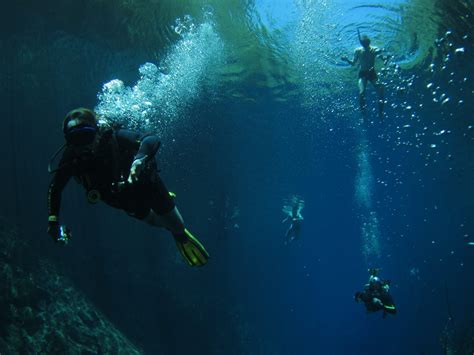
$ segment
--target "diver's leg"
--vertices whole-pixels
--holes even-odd
[[[292,242],[295,238],[295,229],[294,225],[291,225],[288,231],[287,232],[287,241],[288,243]]]
[[[190,233],[185,227],[183,219],[174,201],[174,194],[171,195],[164,184],[158,176],[156,176],[155,182],[151,189],[152,195],[151,209],[153,213],[148,215],[150,221],[152,221],[158,226],[162,226],[170,231],[173,236],[179,251],[189,266],[201,266],[207,263],[209,255],[205,248],[197,238]]]
[[[377,81],[373,81],[372,83],[376,89],[376,91],[378,99],[378,111],[379,117],[382,121],[383,120],[384,114],[384,85],[379,82],[376,80]]]
[[[152,210],[151,209],[149,213],[144,219],[143,217],[143,221],[152,226],[160,228],[165,228],[161,220],[157,214]]]
[[[300,231],[299,229],[295,229],[294,234],[294,238],[292,239],[296,240],[299,239],[300,235]]]
[[[285,244],[288,244],[291,240],[292,227],[291,225],[290,225],[285,234]]]
[[[173,234],[183,234],[185,228],[183,219],[177,207],[176,206],[169,212],[161,215],[157,215],[160,223]]]
[[[365,118],[366,111],[366,107],[365,96],[367,84],[367,79],[365,78],[359,78],[358,84],[359,90],[359,99],[360,109],[362,113],[364,116]]]
[[[185,228],[183,219],[179,211],[175,205],[172,210],[163,214],[159,214],[151,209],[144,221],[156,227],[163,227],[169,230],[173,235],[179,251],[189,266],[203,266],[208,262],[209,255],[205,248],[198,239],[194,236]]]
[[[153,226],[160,228],[164,228],[168,229],[171,233],[175,234],[179,234],[184,233],[184,221],[179,211],[176,206],[169,212],[161,215],[158,215],[155,211],[151,210],[147,216],[143,220],[147,223]]]
[[[172,234],[184,234],[185,227],[183,219],[178,209],[177,208],[173,197],[159,176],[155,175],[150,183],[142,193],[143,198],[151,208],[147,211],[147,215],[144,217],[144,221],[149,224],[156,227],[167,228]]]

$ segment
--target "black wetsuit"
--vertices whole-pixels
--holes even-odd
[[[175,206],[174,202],[165,186],[158,175],[155,155],[160,145],[159,137],[152,135],[143,135],[127,130],[120,129],[116,131],[108,130],[102,132],[97,149],[93,152],[82,152],[79,156],[72,148],[66,147],[57,169],[49,187],[48,196],[48,211],[50,216],[58,216],[60,211],[61,195],[63,189],[71,177],[75,177],[78,182],[85,188],[89,197],[93,194],[111,206],[124,210],[130,215],[140,219],[145,218],[151,210],[160,215],[170,212]],[[131,184],[125,183],[130,173],[130,169],[133,161],[147,156],[144,167],[137,182]]]
[[[288,241],[290,241],[294,239],[298,239],[300,234],[301,229],[301,225],[302,219],[298,217],[292,217],[290,226],[289,227],[286,233],[287,242]]]
[[[376,312],[382,310],[384,311],[384,313],[396,314],[396,310],[394,302],[392,297],[387,291],[383,290],[373,290],[368,287],[362,292],[357,292],[356,299],[363,301],[368,312]],[[374,298],[378,299],[383,303],[381,304],[372,302]]]

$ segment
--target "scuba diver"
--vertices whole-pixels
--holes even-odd
[[[123,210],[129,215],[156,227],[164,227],[170,231],[184,260],[191,266],[201,266],[207,263],[209,255],[203,245],[185,228],[183,219],[174,202],[174,194],[169,192],[158,174],[155,156],[161,143],[156,135],[148,134],[143,135],[124,129],[113,129],[98,121],[95,111],[84,108],[78,108],[71,111],[65,116],[62,127],[66,143],[52,156],[48,169],[50,173],[54,173],[48,192],[48,233],[56,243],[66,244],[71,236],[70,230],[59,223],[59,216],[62,191],[72,176],[84,187],[88,201],[93,204],[101,200],[113,207]],[[63,149],[64,151],[58,166],[54,171],[51,166],[53,161]]]
[[[360,109],[364,118],[366,118],[366,108],[365,95],[368,81],[370,81],[376,90],[378,98],[378,114],[380,119],[383,120],[384,114],[384,88],[383,84],[379,83],[377,74],[375,70],[375,61],[376,57],[381,55],[382,50],[376,47],[370,45],[371,42],[369,37],[365,35],[361,36],[359,30],[357,30],[359,41],[362,47],[356,48],[354,54],[353,60],[350,60],[346,55],[340,58],[352,66],[358,66],[359,68],[358,80]]]
[[[380,279],[377,275],[379,270],[374,268],[368,270],[370,275],[368,284],[366,284],[363,292],[356,292],[354,297],[356,302],[363,302],[366,308],[367,312],[373,313],[371,312],[383,311],[383,318],[385,318],[387,314],[396,314],[397,311],[392,297],[389,292],[389,287],[390,281]]]
[[[283,219],[282,224],[290,220],[291,222],[289,227],[285,235],[285,244],[289,243],[296,239],[299,239],[301,228],[301,223],[304,219],[301,212],[304,207],[304,200],[296,196],[291,196],[290,201],[291,205],[283,205],[283,212],[288,215]]]

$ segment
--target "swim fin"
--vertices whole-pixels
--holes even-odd
[[[178,249],[185,260],[189,266],[202,266],[206,264],[209,258],[209,254],[204,247],[197,238],[192,235],[186,228],[183,234],[173,234]]]

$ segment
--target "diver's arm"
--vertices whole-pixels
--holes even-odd
[[[62,156],[48,188],[47,203],[48,212],[49,220],[51,221],[57,220],[59,216],[61,200],[61,195],[64,188],[70,179],[73,174],[73,170],[74,168],[72,163],[73,159],[72,153],[67,147]]]
[[[341,56],[341,60],[346,62],[352,66],[354,65],[354,62],[350,60],[347,56],[343,56],[342,58]]]
[[[129,145],[138,150],[133,159],[130,169],[130,173],[127,181],[131,184],[138,181],[140,175],[146,162],[151,159],[154,159],[161,143],[156,135],[143,135],[141,136],[137,133],[125,130],[119,130],[117,133],[117,139],[123,144]]]
[[[371,297],[365,290],[362,292],[357,292],[356,295],[361,302],[367,303],[371,302]]]
[[[119,144],[123,144],[129,146],[133,149],[139,148],[133,160],[142,159],[145,157],[149,158],[153,158],[156,154],[159,148],[161,143],[158,136],[149,134],[150,135],[141,135],[135,132],[127,130],[122,129],[117,132],[117,139],[119,142]]]
[[[65,226],[59,224],[59,210],[61,206],[61,193],[71,177],[69,173],[64,170],[58,170],[54,176],[53,179],[49,185],[48,194],[48,233],[55,242],[63,245],[67,243],[71,237],[71,231]]]
[[[357,63],[359,59],[359,51],[356,49],[354,53],[353,59],[351,60],[346,56],[345,56],[340,59],[346,62],[352,66],[355,66]]]
[[[59,169],[55,174],[49,186],[48,193],[47,201],[48,213],[48,222],[58,222],[59,214],[60,210],[61,200],[62,191],[68,182],[71,176],[65,170]]]
[[[62,191],[71,177],[71,174],[67,166],[60,167],[56,172],[49,186],[47,202],[48,212],[48,226],[47,231],[48,233],[56,243],[65,244],[67,243],[71,235],[70,230],[64,226],[61,226],[59,222],[59,216]]]
[[[141,141],[139,149],[136,155],[135,154],[135,159],[141,159],[145,157],[149,158],[153,158],[156,154],[161,144],[160,140],[159,139],[156,135],[149,135],[144,137]]]

